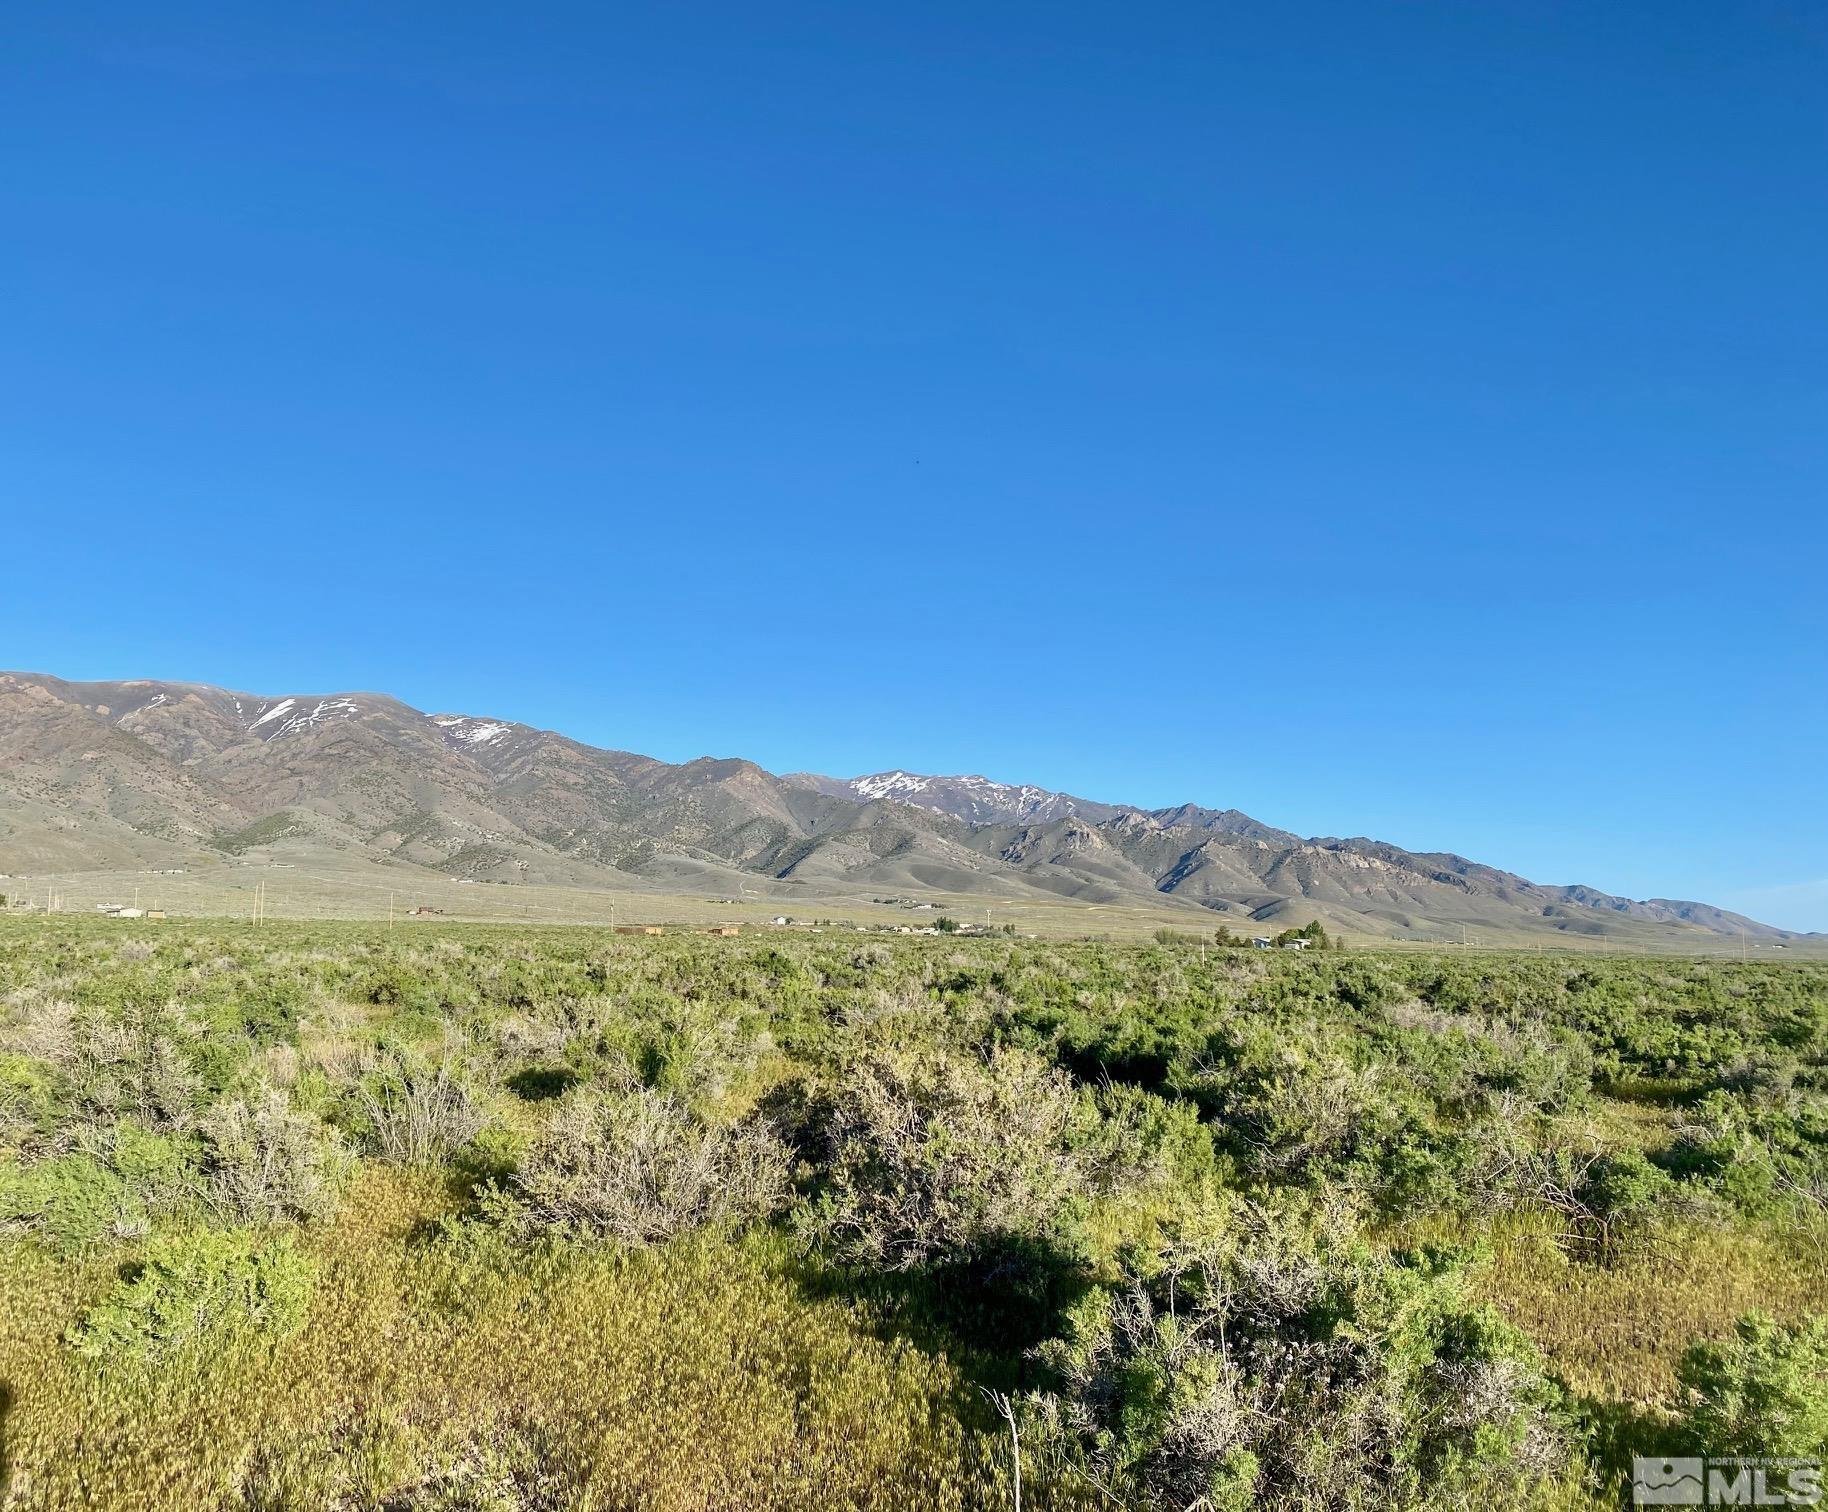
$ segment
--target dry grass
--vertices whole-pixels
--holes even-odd
[[[1474,1272],[1474,1291],[1532,1337],[1554,1374],[1579,1396],[1658,1412],[1672,1405],[1676,1386],[1674,1370],[1684,1348],[1698,1338],[1724,1336],[1740,1315],[1758,1308],[1790,1321],[1828,1308],[1828,1261],[1807,1235],[1794,1230],[1782,1234],[1753,1226],[1677,1222],[1627,1243],[1613,1259],[1603,1263],[1559,1240],[1559,1224],[1550,1215],[1519,1213],[1500,1219],[1481,1235],[1440,1217],[1414,1222],[1385,1237],[1395,1243],[1484,1241],[1490,1255]]]
[[[113,1263],[57,1264],[22,1246],[9,1246],[0,1265],[0,1378],[6,1388],[5,1453],[15,1506],[157,1512],[224,1507],[569,1507],[603,1509],[972,1508],[1002,1503],[999,1440],[960,1421],[967,1393],[948,1362],[875,1336],[864,1316],[839,1302],[807,1300],[766,1238],[738,1247],[700,1240],[622,1259],[607,1250],[554,1248],[532,1262],[469,1243],[424,1238],[443,1201],[438,1182],[371,1170],[361,1176],[334,1225],[305,1238],[322,1268],[307,1326],[279,1344],[245,1341],[155,1367],[98,1368],[62,1347],[58,1336],[113,1280]],[[1070,1504],[1044,1485],[1030,1487],[1031,1506]]]

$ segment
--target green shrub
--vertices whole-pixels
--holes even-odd
[[[365,1130],[378,1155],[392,1164],[426,1168],[445,1162],[470,1143],[488,1121],[471,1088],[447,1063],[428,1070],[395,1059],[363,1077],[356,1094]]]
[[[782,1204],[788,1188],[787,1153],[771,1131],[755,1122],[726,1126],[707,1122],[673,1096],[637,1085],[619,1093],[585,1089],[570,1093],[510,1178],[506,1194],[512,1216],[637,1247],[659,1243],[696,1227],[738,1225],[770,1214]]]
[[[1723,1455],[1820,1456],[1828,1452],[1828,1317],[1816,1316],[1789,1327],[1757,1312],[1741,1318],[1729,1339],[1697,1343],[1684,1354],[1677,1376],[1690,1401],[1684,1426],[1696,1452]]]
[[[1228,1166],[1217,1157],[1211,1129],[1201,1121],[1197,1109],[1189,1102],[1161,1097],[1142,1089],[1121,1084],[1108,1084],[1095,1091],[1096,1118],[1080,1139],[1077,1151],[1095,1190],[1108,1193],[1175,1188],[1194,1195],[1215,1191],[1228,1173]]]
[[[283,1335],[297,1329],[305,1317],[315,1277],[312,1261],[297,1251],[289,1235],[256,1236],[248,1231],[203,1229],[155,1240],[139,1266],[71,1330],[67,1340],[78,1353],[100,1361],[151,1360],[229,1334]]]
[[[45,1061],[27,1055],[0,1052],[0,1143],[10,1143],[47,1119],[54,1105],[55,1078]]]
[[[404,1013],[435,1013],[439,1006],[438,987],[421,972],[404,963],[389,960],[374,971],[366,985],[365,998],[371,1004],[399,1009]]]
[[[12,1226],[36,1232],[59,1250],[74,1250],[106,1240],[144,1233],[153,1213],[182,1206],[198,1189],[194,1163],[195,1143],[190,1137],[154,1132],[129,1119],[104,1130],[81,1129],[81,1149],[25,1163],[0,1164],[0,1227]]]
[[[195,1142],[188,1138],[155,1132],[133,1122],[123,1122],[115,1127],[107,1143],[109,1163],[122,1179],[143,1192],[163,1194],[188,1183]]]
[[[218,1106],[203,1122],[208,1195],[228,1216],[243,1221],[325,1218],[334,1207],[337,1158],[328,1133],[317,1120],[293,1112],[282,1092],[270,1088],[250,1101],[238,1100]]]
[[[1454,1260],[1437,1254],[1383,1256],[1355,1241],[1346,1215],[1246,1208],[1202,1212],[1127,1286],[1096,1289],[1071,1311],[1066,1335],[1038,1351],[1060,1386],[1030,1399],[1029,1416],[1038,1438],[1088,1462],[1094,1475],[1142,1507],[1462,1507],[1476,1500],[1525,1506],[1538,1485],[1567,1465],[1567,1449],[1550,1409],[1554,1395],[1527,1340],[1487,1310],[1470,1307]]]
[[[817,1196],[803,1218],[805,1229],[848,1263],[901,1270],[937,1260],[968,1258],[1000,1245],[1062,1237],[1089,1184],[1084,1141],[1092,1123],[1088,1105],[1066,1075],[1026,1052],[1002,1048],[985,1060],[933,1049],[865,1052],[842,1071],[812,1117],[820,1167]]]
[[[1641,1222],[1658,1213],[1671,1198],[1674,1184],[1666,1173],[1654,1165],[1641,1151],[1629,1148],[1597,1158],[1585,1172],[1576,1188],[1581,1199],[1600,1222],[1610,1227],[1623,1223]]]
[[[104,1126],[121,1117],[131,1117],[161,1132],[190,1128],[204,1099],[204,1082],[193,1061],[195,1039],[169,1015],[132,1007],[117,1018],[88,1013],[74,1025],[74,1045],[64,1064],[62,1097],[70,1116]]]
[[[0,1164],[0,1227],[17,1227],[40,1235],[55,1248],[68,1252],[145,1230],[145,1208],[134,1190],[113,1170],[87,1153],[46,1158],[25,1166],[14,1163]]]

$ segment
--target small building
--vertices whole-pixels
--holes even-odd
[[[161,909],[150,909],[146,911],[145,916],[148,920],[164,920],[168,917],[166,911]]]
[[[720,924],[709,927],[706,932],[712,936],[725,937],[736,937],[740,935],[740,926],[733,924]]]
[[[1287,940],[1281,948],[1293,950],[1303,950],[1307,948],[1310,942],[1306,937]]]
[[[623,935],[658,936],[664,934],[664,927],[659,925],[620,925],[615,927],[615,933]]]
[[[112,917],[127,919],[135,919],[144,917],[144,911],[136,907],[122,907],[109,910]]]
[[[1261,949],[1268,949],[1272,948],[1272,941],[1267,937],[1253,937],[1251,943],[1254,948]]]

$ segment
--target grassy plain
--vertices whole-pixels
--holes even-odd
[[[1019,1445],[1025,1507],[1614,1506],[1630,1451],[1690,1446],[1709,1402],[1686,1352],[1757,1310],[1790,1327],[1828,1311],[1828,968],[1809,964],[1350,951],[1296,957],[1167,941],[906,940],[835,933],[640,938],[530,925],[120,921],[0,918],[0,1455],[7,1508],[1005,1508]],[[1779,1375],[1793,1405],[1714,1451],[1828,1447],[1828,1376],[1788,1356],[1741,1367]]]
[[[732,880],[727,895],[653,887],[608,888],[545,882],[518,884],[467,881],[406,864],[385,865],[316,848],[280,848],[198,863],[178,873],[125,869],[0,878],[0,894],[24,910],[40,911],[53,896],[64,914],[86,915],[104,906],[135,905],[198,921],[251,919],[258,906],[270,922],[386,921],[418,928],[430,923],[609,926],[650,924],[689,928],[727,922],[762,928],[778,915],[861,928],[926,925],[942,914],[967,923],[1051,939],[1142,939],[1163,927],[1203,935],[1222,922],[1243,935],[1306,921],[1297,914],[1267,927],[1172,897],[1096,903],[1022,890],[1001,896],[916,889],[907,894],[928,907],[883,901],[882,889],[827,893],[804,883],[757,876]],[[1434,938],[1398,941],[1347,932],[1346,942],[1360,948],[1673,955],[1756,960],[1828,959],[1828,937],[1776,943],[1652,925],[1621,917],[1594,932],[1511,933],[1475,922],[1466,932],[1443,923]],[[428,917],[408,917],[419,907],[436,911]]]

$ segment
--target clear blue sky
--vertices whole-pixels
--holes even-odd
[[[1635,894],[1707,898],[1791,924],[1828,929],[1825,642],[1828,638],[1828,13],[1815,0],[1236,4],[222,4],[20,6],[0,57],[0,667],[212,681],[260,692],[382,689],[422,707],[504,715],[667,758],[740,753],[774,769],[978,771],[1125,801],[1230,804],[1305,833],[1367,834]]]

